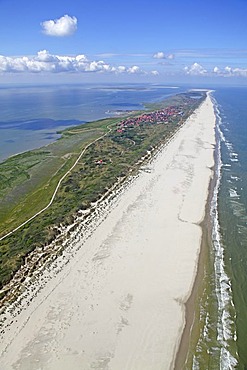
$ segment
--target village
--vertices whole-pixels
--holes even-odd
[[[170,120],[175,118],[179,116],[183,116],[184,112],[180,107],[176,106],[170,106],[170,107],[152,112],[148,113],[145,113],[137,117],[130,117],[124,120],[123,120],[117,124],[117,132],[120,133],[124,132],[126,129],[135,126],[139,126],[142,124],[151,124],[168,123]]]

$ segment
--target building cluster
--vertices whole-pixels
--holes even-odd
[[[168,123],[170,119],[170,118],[174,118],[178,116],[182,116],[183,112],[180,107],[174,106],[170,106],[170,107],[149,113],[145,113],[137,117],[132,117],[125,119],[118,123],[117,128],[117,132],[121,133],[122,132],[127,128],[135,126],[139,126],[142,124],[151,124]]]

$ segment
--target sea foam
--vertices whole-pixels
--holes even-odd
[[[225,269],[224,254],[224,247],[221,240],[218,207],[218,194],[220,189],[222,169],[223,165],[221,157],[221,142],[225,143],[229,150],[232,150],[232,145],[228,144],[220,127],[222,123],[219,108],[216,101],[214,99],[215,109],[217,119],[216,134],[219,139],[216,151],[216,185],[214,189],[211,205],[210,213],[212,221],[212,237],[214,252],[214,268],[218,309],[217,338],[220,348],[220,369],[233,369],[237,366],[238,362],[229,349],[229,341],[236,340],[237,337],[235,325],[229,310],[229,307],[235,311],[233,303],[231,281]],[[232,191],[232,196],[239,196],[234,188]]]

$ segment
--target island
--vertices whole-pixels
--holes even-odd
[[[12,157],[1,164],[1,215],[0,243],[1,259],[0,279],[1,287],[1,365],[7,370],[16,367],[23,369],[39,367],[52,370],[72,368],[77,369],[161,369],[174,367],[186,321],[186,303],[191,294],[197,270],[203,231],[200,225],[204,218],[209,186],[213,175],[215,136],[215,113],[209,91],[190,91],[151,105],[146,105],[146,110],[76,126],[63,131],[60,139],[46,147]]]

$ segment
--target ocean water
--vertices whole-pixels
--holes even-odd
[[[67,85],[45,86],[0,86],[0,161],[1,161],[14,154],[36,148],[46,145],[60,137],[57,131],[86,122],[113,116],[117,112],[123,110],[137,110],[144,109],[143,103],[161,100],[171,95],[186,90],[181,88],[171,88],[160,85],[130,85],[126,84],[121,86],[109,85]]]
[[[247,88],[233,88],[231,89],[225,89],[215,93],[215,97],[218,104],[220,119],[220,129],[222,133],[222,143],[221,156],[222,160],[221,181],[219,196],[219,218],[221,238],[221,243],[224,249],[224,256],[225,270],[230,279],[229,294],[232,298],[232,302],[234,306],[234,321],[236,333],[236,341],[238,357],[238,363],[237,368],[242,369],[247,369]],[[232,329],[232,324],[228,330],[233,334]]]
[[[199,317],[199,338],[195,346],[193,358],[190,366],[194,369],[247,369],[247,103],[247,88],[217,88],[213,94],[217,119],[217,127],[216,131],[217,139],[215,172],[216,176],[216,182],[213,193],[210,212],[211,224],[211,248],[208,254],[208,263],[204,273],[205,281],[202,294],[199,301],[200,310]]]

